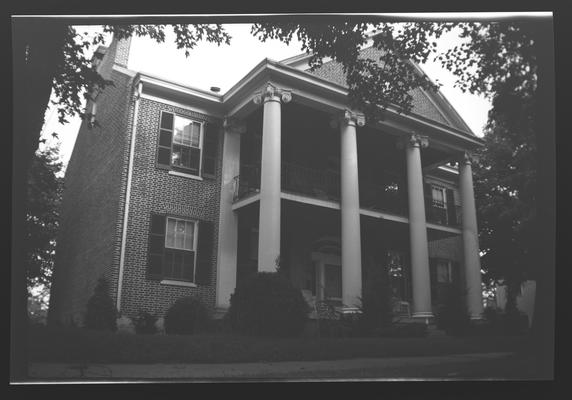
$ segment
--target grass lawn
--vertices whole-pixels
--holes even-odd
[[[268,361],[303,361],[375,357],[433,356],[439,355],[488,352],[509,352],[518,351],[525,340],[525,336],[452,337],[448,336],[419,338],[325,338],[313,337],[279,338],[253,337],[219,333],[215,334],[180,335],[142,335],[102,332],[76,328],[62,328],[34,327],[30,330],[28,349],[30,361],[41,362],[143,363],[222,363]]]

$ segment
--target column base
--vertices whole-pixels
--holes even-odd
[[[483,315],[481,314],[477,315],[474,315],[470,316],[470,321],[473,323],[480,323],[485,322],[485,319]]]
[[[214,318],[212,319],[218,320],[223,319],[229,308],[229,306],[226,307],[222,306],[217,306],[213,311],[212,317]]]
[[[413,313],[411,317],[416,320],[422,321],[427,325],[429,325],[433,323],[435,318],[434,314],[431,312],[415,312],[417,313]]]

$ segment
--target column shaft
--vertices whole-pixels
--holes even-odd
[[[239,174],[240,154],[240,134],[234,129],[228,129],[225,127],[223,147],[222,166],[222,178],[220,208],[218,252],[217,259],[216,306],[219,308],[228,308],[230,304],[230,297],[236,287],[238,231],[238,215],[232,208],[235,185],[234,178]]]
[[[358,162],[356,129],[355,122],[351,121],[341,123],[341,215],[342,287],[343,304],[347,306],[356,306],[360,304],[360,298],[362,294],[362,281],[361,246],[358,171]]]
[[[464,254],[464,263],[466,283],[467,305],[468,311],[471,319],[482,319],[483,313],[481,278],[481,271],[479,251],[477,223],[473,184],[471,163],[467,160],[463,160],[460,164],[459,185],[462,208],[462,234]]]
[[[411,140],[405,147],[407,172],[410,244],[412,276],[413,304],[413,317],[428,318],[433,317],[431,302],[430,280],[426,221],[421,160],[419,140]]]
[[[280,254],[280,225],[281,203],[280,199],[281,193],[281,108],[280,99],[276,96],[268,96],[264,99],[261,167],[259,226],[258,271],[276,271],[276,262]]]

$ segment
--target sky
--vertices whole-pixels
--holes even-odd
[[[148,38],[132,37],[128,68],[135,71],[145,72],[192,87],[208,90],[213,86],[220,87],[223,94],[266,57],[277,61],[302,53],[299,42],[294,40],[288,45],[276,40],[261,42],[250,34],[250,24],[229,24],[224,26],[232,37],[231,45],[222,45],[200,42],[190,53],[189,57],[185,57],[184,51],[176,49],[172,34],[168,31],[165,43],[159,44]],[[482,131],[487,119],[487,114],[490,107],[489,101],[482,97],[465,93],[454,87],[455,78],[453,74],[443,68],[437,63],[429,62],[420,66],[432,80],[442,84],[441,91],[477,136],[483,136]],[[69,124],[61,125],[57,122],[57,115],[53,109],[48,109],[42,134],[47,140],[47,146],[59,141],[50,137],[52,132],[58,132],[60,147],[60,156],[65,166],[69,160],[81,122],[79,118],[71,119]],[[445,50],[458,42],[458,38],[453,34],[441,36],[438,42],[439,50]],[[99,27],[80,27],[77,31],[92,34]]]

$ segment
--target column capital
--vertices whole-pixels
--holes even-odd
[[[460,157],[459,162],[462,164],[466,165],[470,165],[478,161],[479,157],[474,153],[473,152],[465,151]]]
[[[228,132],[241,134],[246,132],[246,126],[244,122],[234,117],[226,117],[223,121],[223,129]]]
[[[286,104],[292,100],[291,90],[278,88],[269,83],[261,90],[256,92],[253,97],[253,102],[258,105],[259,105],[268,101],[281,101]]]
[[[401,149],[408,147],[417,147],[424,148],[428,147],[429,143],[428,137],[426,136],[415,133],[410,134],[401,138],[397,141],[397,147]]]
[[[345,109],[338,114],[334,116],[330,122],[330,126],[333,128],[337,128],[340,124],[343,125],[347,125],[363,127],[365,124],[365,116],[363,113],[354,111],[347,109]]]

